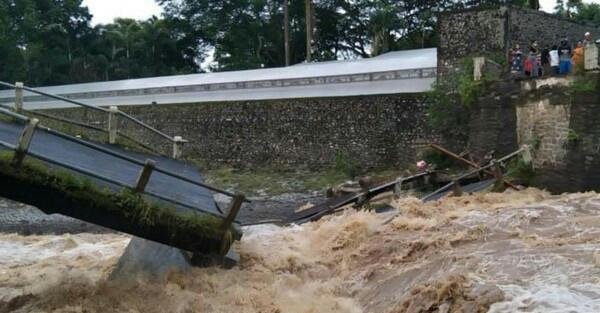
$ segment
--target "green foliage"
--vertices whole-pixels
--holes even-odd
[[[0,3],[0,80],[13,82],[22,81],[32,86],[121,79],[194,72],[197,68],[195,62],[196,58],[187,58],[183,52],[187,49],[178,39],[179,34],[163,20],[154,18],[144,21],[136,21],[129,19],[117,19],[114,23],[90,27],[91,16],[86,7],[82,6],[82,0],[57,1],[37,0],[7,0]]]
[[[569,129],[568,131],[567,138],[566,138],[568,143],[569,141],[570,143],[578,141],[580,138],[579,134],[575,131],[573,129]]]
[[[565,18],[568,18],[580,23],[588,23],[594,25],[600,25],[600,4],[596,3],[585,3],[580,0],[568,0],[565,4],[565,0],[557,0],[557,4],[555,7],[555,14]]]
[[[199,72],[199,63],[214,52],[214,61],[211,67],[213,71],[234,70],[280,66],[284,66],[283,0],[156,0],[165,10],[164,18],[153,18],[143,21],[120,19],[106,25],[90,26],[91,16],[80,0],[57,1],[39,0],[8,0],[0,2],[0,81],[23,81],[32,86],[111,80]],[[340,58],[370,57],[390,51],[437,46],[437,16],[441,13],[481,5],[497,5],[498,1],[458,1],[452,0],[430,1],[413,0],[403,1],[375,0],[342,1],[337,0],[313,1],[312,18],[315,24],[312,60],[332,60]],[[289,1],[291,64],[303,62],[306,58],[305,1]],[[528,5],[525,0],[520,0],[516,5]]]
[[[529,144],[535,149],[533,150],[539,150],[542,141],[541,138],[538,137],[534,135],[534,136],[531,140]]]
[[[525,186],[530,186],[534,184],[536,176],[536,174],[532,164],[528,164],[524,162],[522,158],[518,158],[513,160],[508,164],[506,176],[510,177],[516,180],[520,184],[527,185]]]
[[[226,189],[234,189],[249,195],[256,195],[260,193],[265,193],[271,195],[277,195],[285,193],[311,192],[318,190],[323,190],[328,187],[340,184],[348,179],[347,175],[333,168],[314,171],[303,170],[291,171],[287,171],[270,168],[265,168],[249,170],[238,170],[227,167],[223,167],[205,171],[205,176],[210,183]]]
[[[437,17],[439,13],[484,4],[497,4],[497,1],[459,1],[449,0],[433,1],[411,0],[405,1],[371,0],[345,1],[335,0],[313,1],[312,19],[315,23],[313,41],[313,60],[330,60],[342,57],[370,57],[393,50],[429,47],[435,47],[437,43]],[[158,0],[165,8],[167,21],[177,26],[186,42],[195,43],[205,52],[214,48],[215,59],[218,63],[212,70],[225,70],[280,66],[284,65],[283,4],[283,0]],[[305,1],[289,1],[291,64],[300,63],[306,59],[306,27]]]
[[[476,99],[480,91],[479,83],[472,80],[473,66],[472,59],[466,58],[459,72],[449,74],[437,80],[432,89],[427,95],[428,109],[428,121],[431,127],[445,137],[460,140],[466,140],[468,130],[463,127],[468,124],[469,116],[469,112],[468,108]]]
[[[7,0],[0,3],[0,81],[23,81],[33,86],[133,78],[196,72],[200,70],[198,64],[213,52],[215,61],[210,69],[218,71],[280,66],[284,65],[283,0],[157,0],[165,9],[164,18],[153,18],[143,21],[120,19],[106,25],[90,26],[91,16],[80,0],[58,1],[36,0]],[[341,58],[370,57],[390,51],[438,46],[437,16],[441,13],[476,6],[496,6],[499,1],[461,1],[449,0],[433,1],[411,0],[405,1],[371,0],[346,1],[334,0],[315,1],[312,17],[315,24],[312,60],[331,60]],[[300,63],[306,59],[305,1],[289,1],[291,64]],[[600,5],[570,2],[565,14],[578,21],[600,22]],[[537,7],[537,0],[512,1],[514,5]],[[503,66],[506,62],[503,56],[493,59]],[[463,95],[469,98],[470,86],[464,86]]]
[[[150,232],[153,227],[158,225],[162,229],[166,230],[172,239],[183,229],[197,235],[195,238],[179,237],[177,242],[185,244],[188,248],[200,243],[186,242],[186,240],[197,240],[203,238],[210,240],[220,240],[224,235],[220,228],[222,220],[207,214],[180,214],[173,207],[147,201],[143,196],[128,189],[124,189],[117,193],[96,187],[91,181],[74,176],[71,172],[49,168],[46,164],[35,160],[28,159],[18,168],[14,168],[11,164],[13,152],[0,152],[0,176],[4,179],[10,179],[16,187],[9,191],[3,190],[4,196],[8,191],[15,201],[21,201],[37,206],[41,209],[54,211],[75,210],[86,216],[110,216],[117,219],[122,223]],[[238,235],[234,229],[229,229],[232,234]],[[221,246],[212,248],[218,250]],[[32,189],[36,194],[31,194]]]
[[[337,151],[335,158],[335,169],[339,172],[345,174],[349,178],[354,178],[360,174],[360,166],[345,153],[341,151]]]
[[[463,66],[462,64],[460,75],[458,75],[458,86],[457,91],[460,97],[461,103],[467,107],[471,106],[475,102],[482,91],[483,81],[474,81],[473,77],[474,67],[472,58],[467,58],[463,60]]]
[[[582,92],[594,92],[598,90],[598,85],[597,76],[590,74],[584,74],[579,75],[578,74],[572,84],[569,87],[567,92],[573,96],[577,93]]]

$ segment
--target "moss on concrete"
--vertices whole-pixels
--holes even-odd
[[[58,213],[176,247],[193,252],[206,253],[222,253],[228,250],[234,238],[238,240],[241,234],[233,227],[225,231],[221,230],[222,219],[208,214],[203,214],[190,211],[180,211],[159,203],[153,203],[130,190],[124,189],[119,192],[113,192],[107,189],[102,189],[89,180],[83,179],[63,170],[52,169],[42,162],[26,159],[22,166],[16,168],[11,165],[13,152],[1,152],[0,157],[0,196],[35,206],[48,213]]]

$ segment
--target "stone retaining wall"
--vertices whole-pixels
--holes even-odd
[[[509,6],[502,6],[494,8],[481,8],[452,13],[442,14],[439,21],[440,40],[438,52],[438,72],[442,74],[457,69],[461,64],[461,60],[466,57],[487,56],[497,61],[508,59],[508,51],[518,42],[521,46],[525,52],[531,40],[537,40],[541,48],[559,45],[562,38],[567,37],[573,46],[577,41],[582,40],[586,31],[591,32],[595,38],[600,38],[600,27],[575,23],[569,20],[545,12]]]
[[[270,167],[284,168],[305,167],[325,167],[335,165],[336,156],[341,156],[364,169],[415,164],[417,150],[436,139],[427,126],[426,107],[423,94],[403,94],[399,95],[257,101],[135,106],[121,106],[120,109],[171,135],[180,135],[191,142],[184,148],[184,157],[198,159],[210,167],[228,165],[245,168]],[[105,126],[105,118],[80,109],[59,109],[49,113],[82,121],[92,122],[100,126]],[[120,126],[136,138],[144,138],[151,146],[163,143],[159,138],[150,138],[148,132],[127,123]]]
[[[535,183],[539,187],[548,189],[555,192],[571,192],[589,190],[600,190],[600,124],[597,119],[600,114],[600,80],[596,86],[596,91],[577,91],[568,84],[582,84],[579,78],[549,78],[517,82],[511,81],[499,82],[493,85],[472,109],[471,116],[469,146],[471,152],[479,158],[491,151],[498,157],[516,150],[521,145],[530,145],[533,150],[533,164],[536,171]],[[587,79],[592,82],[599,79],[599,75],[592,75]]]

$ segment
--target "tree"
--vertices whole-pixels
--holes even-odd
[[[574,19],[579,22],[586,22],[591,23],[595,25],[600,25],[600,4],[596,3],[590,4],[582,4],[578,9],[577,14],[575,14]],[[599,33],[595,35],[600,35]]]
[[[90,26],[91,16],[86,8],[81,5],[82,0],[4,0],[0,4],[0,80],[9,81],[23,81],[32,86],[49,85],[176,74],[196,72],[198,68],[195,57],[190,58],[187,53],[191,44],[181,40],[181,35],[165,20],[154,18],[144,21],[137,21],[129,19],[118,19],[107,25]]]

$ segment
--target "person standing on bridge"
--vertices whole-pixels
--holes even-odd
[[[580,73],[584,71],[585,70],[584,65],[584,47],[582,41],[578,42],[575,49],[573,53],[572,61],[573,65],[573,72],[576,73]]]
[[[572,49],[567,39],[566,38],[561,41],[561,45],[558,52],[559,52],[559,74],[564,75],[566,75],[570,73],[572,65],[571,66]]]
[[[553,45],[549,53],[550,57],[551,74],[554,75],[558,75],[559,73],[559,63],[560,65],[559,56],[558,47],[557,45]]]
[[[517,42],[511,52],[511,73],[514,75],[519,76],[523,74],[523,64],[524,62],[523,57],[523,53],[520,48],[520,46]]]
[[[541,68],[541,59],[540,52],[539,50],[537,41],[532,41],[530,46],[528,59],[528,63],[526,67],[526,72],[529,72],[529,76],[533,77],[537,77],[540,76]]]

